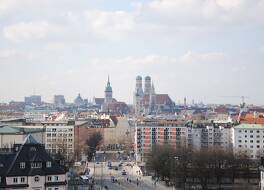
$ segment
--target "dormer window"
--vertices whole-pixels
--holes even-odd
[[[49,168],[51,167],[51,161],[47,161],[46,163],[46,167]]]
[[[30,147],[30,151],[36,151],[36,147]]]
[[[31,164],[31,168],[41,168],[42,167],[42,163],[40,162],[32,162]]]
[[[25,169],[25,162],[20,162],[20,169]]]

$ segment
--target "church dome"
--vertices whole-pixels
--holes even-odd
[[[142,80],[142,77],[138,75],[136,78],[136,80]]]
[[[145,79],[146,80],[151,80],[151,77],[150,76],[146,76]]]

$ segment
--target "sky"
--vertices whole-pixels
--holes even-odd
[[[42,95],[44,101],[52,102],[54,94],[64,94],[67,102],[72,102],[79,92],[83,98],[103,97],[108,75],[113,89],[113,96],[120,101],[133,102],[133,92],[135,88],[135,79],[138,74],[144,77],[148,75],[152,78],[157,93],[167,93],[176,103],[181,102],[187,96],[187,103],[191,101],[209,103],[237,103],[241,102],[240,96],[247,96],[246,102],[255,104],[264,105],[264,90],[263,86],[264,78],[264,0],[118,0],[0,0],[0,102],[7,102],[11,100],[23,101],[24,97],[34,94]]]

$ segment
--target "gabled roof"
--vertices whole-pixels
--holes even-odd
[[[23,144],[39,144],[33,137],[30,133],[26,138]]]
[[[172,104],[173,102],[169,96],[168,94],[157,94],[156,97],[155,102],[156,100],[156,104],[164,104],[169,105],[167,104]]]
[[[46,151],[44,145],[39,144],[31,135],[28,135],[24,142],[21,146],[18,146],[18,148],[15,153],[7,154],[0,154],[0,163],[3,162],[5,172],[3,172],[0,167],[0,171],[3,173],[0,172],[1,176],[21,176],[46,175],[50,175],[65,174],[66,173],[64,169],[62,169],[60,165],[54,161],[51,157]],[[42,168],[32,168],[31,165],[32,162],[37,162],[42,164]],[[25,164],[25,168],[23,169],[20,168],[20,163],[22,162],[26,163]],[[47,162],[50,161],[52,167],[46,167],[46,162]]]
[[[155,103],[159,105],[168,105],[173,104],[173,102],[169,96],[168,94],[155,94]],[[149,97],[149,95],[145,95],[143,98],[143,104],[149,104],[150,95]]]

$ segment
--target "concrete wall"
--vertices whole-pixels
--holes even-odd
[[[135,128],[129,126],[128,121],[126,117],[118,117],[118,123],[116,127],[110,128],[105,128],[104,131],[104,144],[111,144],[128,143],[133,143],[134,141]]]
[[[0,134],[0,148],[12,148],[14,144],[21,144],[24,140],[24,135],[22,134]]]
[[[29,134],[24,134],[20,133],[22,134],[0,134],[0,148],[12,148],[14,144],[22,144],[27,136]],[[41,132],[37,132],[39,133],[31,133],[31,134],[35,139],[38,142],[44,144],[45,142],[45,135]]]

